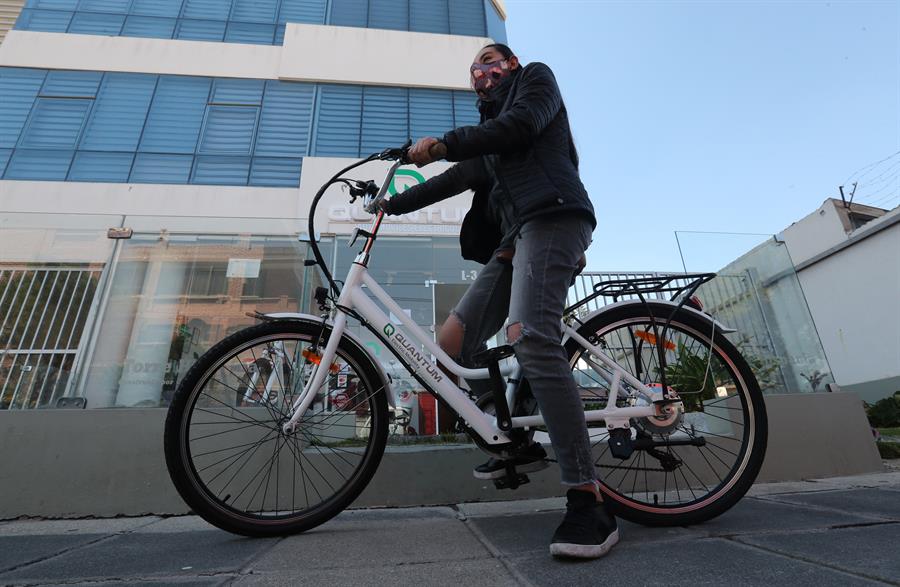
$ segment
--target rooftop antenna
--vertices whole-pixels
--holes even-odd
[[[844,185],[839,186],[839,190],[842,202],[844,208],[849,210],[851,208],[853,197],[854,197],[858,182],[854,182],[852,190],[849,197],[849,202],[846,198],[844,194]]]

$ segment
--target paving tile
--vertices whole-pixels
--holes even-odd
[[[28,535],[0,536],[0,572],[31,562],[50,557],[56,553],[80,546],[102,538],[105,534],[94,534],[75,533],[66,535]]]
[[[793,503],[837,509],[845,512],[894,520],[900,520],[900,498],[895,491],[871,488],[848,490],[774,496],[770,497],[779,501]]]
[[[712,538],[680,543],[673,541],[637,545],[630,548],[616,547],[602,560],[577,562],[554,560],[548,553],[545,557],[519,555],[509,560],[530,582],[538,586],[569,587],[623,584],[623,579],[630,585],[669,587],[677,585],[703,586],[756,587],[760,585],[789,585],[793,587],[821,587],[825,585],[838,585],[848,587],[879,584],[871,581],[803,562],[771,554],[723,539]]]
[[[900,582],[900,556],[897,551],[900,540],[900,524],[891,523],[878,525],[852,528],[841,528],[818,532],[798,533],[785,533],[743,536],[736,539],[742,542],[761,546],[791,555],[841,568],[856,573],[895,582]]]
[[[785,529],[802,530],[825,528],[837,525],[872,522],[873,518],[868,516],[854,515],[849,513],[823,510],[812,508],[796,503],[785,503],[757,498],[744,498],[724,514],[704,523],[692,526],[694,530],[716,536],[769,531],[776,531]]]
[[[469,518],[476,517],[486,517],[533,513],[545,511],[565,511],[566,497],[552,497],[548,498],[521,500],[463,503],[457,505],[459,512],[464,516]]]
[[[413,517],[397,517],[371,511],[364,515],[342,516],[305,533],[285,539],[250,566],[254,571],[265,572],[300,569],[368,567],[404,563],[417,563],[490,557],[489,552],[465,526],[463,522],[441,516]]]
[[[545,512],[543,513],[471,518],[465,522],[475,527],[502,555],[512,555],[527,552],[547,553],[550,538],[562,519],[564,512]],[[650,528],[638,525],[622,520],[618,520],[622,545],[638,544],[663,540],[680,539],[686,540],[700,538],[706,535],[688,529],[675,527],[663,528]]]
[[[414,564],[326,569],[303,571],[299,564],[296,571],[276,574],[256,573],[242,578],[233,584],[242,587],[256,586],[307,585],[337,587],[343,586],[350,587],[382,586],[387,585],[394,587],[420,587],[425,584],[431,587],[458,587],[462,585],[489,585],[493,587],[512,587],[518,584],[505,567],[496,559],[475,560]]]
[[[172,516],[174,517],[161,518],[152,523],[135,530],[136,533],[151,533],[156,534],[175,533],[199,531],[208,531],[225,532],[210,524],[198,516]]]
[[[38,563],[0,574],[0,584],[13,580],[34,580],[43,583],[53,581],[74,581],[79,579],[110,578],[126,579],[131,577],[150,578],[157,576],[194,576],[207,572],[235,572],[274,543],[274,539],[256,539],[240,538],[221,531],[194,532],[159,534],[127,534],[111,538]]]
[[[42,520],[30,519],[9,521],[0,526],[0,536],[55,535],[84,534],[112,534],[134,530],[158,522],[161,518],[153,516],[146,516],[142,517],[105,518],[93,519],[74,519]]]
[[[233,579],[230,577],[190,578],[174,578],[168,577],[157,580],[129,580],[127,583],[128,587],[159,587],[171,585],[181,587],[208,587],[222,585]],[[123,585],[122,581],[115,579],[109,581],[97,580],[81,583],[52,583],[42,584],[42,587],[96,587],[113,586],[120,587]]]

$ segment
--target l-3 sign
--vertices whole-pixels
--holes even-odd
[[[457,235],[462,221],[471,204],[472,192],[465,192],[437,204],[411,213],[397,216],[385,216],[382,223],[382,234],[417,236],[432,235]],[[332,186],[325,194],[320,204],[317,216],[317,229],[323,233],[348,234],[357,226],[367,226],[374,217],[364,211],[361,201],[351,204],[349,194],[338,186]],[[304,159],[300,186],[301,203],[310,201],[321,185],[337,171],[351,163],[350,159],[308,157]],[[392,197],[448,169],[452,164],[444,162],[438,162],[422,168],[399,168],[387,192]],[[349,173],[347,177],[364,180],[373,179],[379,184],[383,181],[391,164],[384,162],[371,162]]]

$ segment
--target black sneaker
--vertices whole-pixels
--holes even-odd
[[[513,459],[517,473],[526,473],[535,472],[548,467],[549,465],[546,461],[547,454],[540,443],[535,442],[526,448],[523,453]],[[495,458],[491,458],[486,462],[474,468],[473,473],[474,477],[478,479],[496,479],[506,477],[506,460]]]
[[[553,535],[550,546],[550,554],[557,557],[584,558],[598,558],[606,554],[619,540],[619,534],[615,518],[602,503],[598,502],[591,492],[571,488],[567,493],[567,511],[562,522]]]

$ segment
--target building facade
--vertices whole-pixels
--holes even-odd
[[[836,382],[843,390],[855,392],[866,401],[871,403],[900,391],[900,248],[900,206],[889,210],[829,198],[816,210],[784,230],[782,236],[790,253],[799,281]]]
[[[486,0],[28,0],[0,47],[0,312],[4,355],[0,367],[0,409],[82,406],[89,408],[163,406],[194,359],[222,337],[254,322],[246,313],[284,311],[317,312],[310,296],[321,281],[316,270],[304,266],[311,238],[318,238],[337,278],[347,270],[356,250],[347,246],[352,230],[369,219],[337,186],[320,203],[313,236],[306,227],[311,199],[330,175],[353,160],[416,137],[433,136],[478,121],[475,98],[468,86],[468,64],[485,43],[505,40],[503,3]],[[371,268],[399,303],[421,325],[432,330],[438,315],[435,304],[476,277],[479,266],[460,259],[457,236],[470,193],[416,213],[389,219]],[[413,424],[423,432],[437,432],[435,406],[417,400],[415,382],[397,371],[377,340],[365,341],[397,380],[395,394],[415,412],[430,413]],[[390,189],[398,192],[447,168],[445,163],[401,172]],[[387,167],[371,164],[359,177],[381,182]]]

